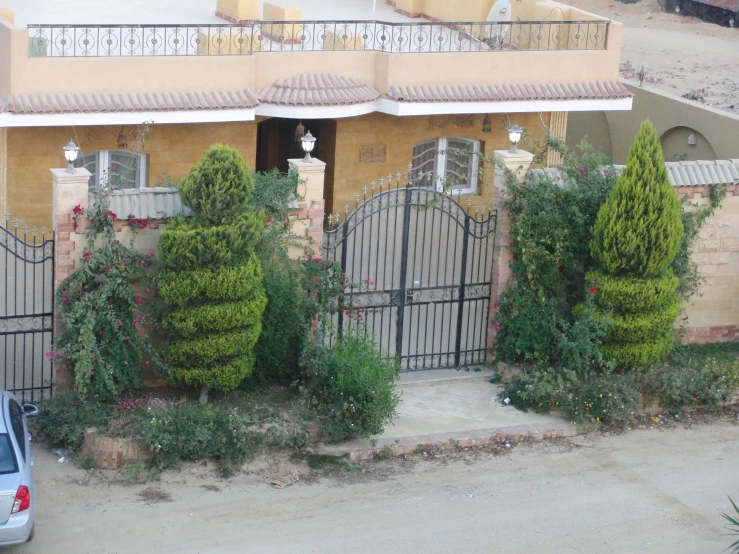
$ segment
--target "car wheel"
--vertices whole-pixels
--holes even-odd
[[[27,542],[31,542],[33,540],[35,532],[35,523],[32,527],[31,531],[27,540]]]

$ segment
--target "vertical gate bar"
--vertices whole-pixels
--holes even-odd
[[[433,268],[432,270],[433,260],[433,241],[436,241],[439,246],[441,242],[440,238],[436,233],[435,217],[437,209],[434,206],[432,217],[432,242],[429,249],[429,265],[428,278],[431,279]],[[437,303],[433,303],[433,316],[430,328],[431,328],[431,346],[432,350],[431,355],[431,362],[433,367],[434,346],[436,343],[435,339],[436,331],[436,325]],[[438,256],[436,262],[437,270],[435,280],[433,286],[438,287],[440,286],[438,278],[438,269],[441,264]],[[424,336],[424,342],[425,350],[428,350],[428,324],[427,327],[427,331]],[[440,226],[443,221],[443,219],[440,215]],[[429,323],[429,319],[427,314],[426,322]]]
[[[50,334],[51,340],[51,345],[53,348],[54,342],[53,328],[54,322],[54,316],[56,309],[56,305],[54,300],[55,272],[55,258],[56,252],[55,248],[56,234],[52,229],[51,234],[51,242],[50,246],[51,250],[50,262],[51,270],[50,288],[51,316],[51,330]],[[49,359],[49,366],[50,372],[49,377],[49,381],[52,382],[54,377],[54,361]],[[53,387],[49,386],[49,391],[50,397],[53,393]]]
[[[426,235],[428,224],[428,217],[429,213],[427,209],[423,213],[424,218],[423,229],[424,227],[421,249],[421,269],[419,277],[419,282],[421,287],[424,288],[424,273],[426,249]],[[424,322],[425,328],[423,336],[424,340],[422,345],[423,359],[423,368],[427,369],[426,360],[426,354],[428,350],[427,345],[427,337],[429,325],[429,305],[425,304],[426,317],[418,320]],[[434,227],[433,222],[433,218],[435,214],[435,207],[432,206],[431,210],[432,220],[431,230],[432,236],[431,240],[433,240]],[[417,346],[421,335],[420,329],[417,332]],[[431,263],[429,262],[429,277],[430,279],[431,267]],[[431,248],[429,248],[429,252],[431,252]]]
[[[421,237],[421,257],[420,264],[422,269],[423,265],[423,254],[426,235],[426,218],[427,210],[421,211],[419,208],[415,213],[415,221],[416,221],[414,237],[414,251],[413,262],[412,289],[415,288],[415,269],[418,265],[416,261],[419,249],[418,242]],[[420,314],[421,306],[411,306],[410,310],[410,314],[414,314],[414,307],[416,311],[415,315],[417,320],[415,332],[416,332],[416,342],[414,354],[417,358],[419,352],[420,336],[420,331],[419,324],[423,321]],[[419,231],[419,227],[423,227],[423,236]],[[419,190],[419,205],[420,203],[420,197],[421,193]],[[423,222],[421,222],[421,214],[423,214]],[[410,327],[411,331],[414,328]]]
[[[5,268],[4,291],[5,300],[3,305],[4,309],[4,316],[8,316],[8,302],[7,298],[8,294],[8,246],[10,243],[9,231],[7,229],[3,229],[5,236],[6,242],[4,250],[5,250]],[[4,390],[9,390],[7,381],[8,375],[7,367],[8,369],[8,335],[4,335],[3,365],[5,374],[3,380],[3,386]],[[7,225],[7,218],[6,220],[5,219]]]
[[[457,321],[456,337],[455,360],[455,367],[460,367],[461,342],[462,330],[462,324],[464,309],[465,294],[467,254],[470,224],[470,216],[465,213],[465,222],[462,252],[460,283],[459,303]]]
[[[392,262],[391,269],[391,281],[389,290],[391,295],[390,300],[391,305],[389,318],[392,322],[393,314],[392,309],[398,309],[398,307],[393,308],[394,301],[395,281],[396,258],[397,234],[397,221],[400,210],[399,201],[401,193],[405,196],[405,192],[396,188],[390,193],[394,199],[393,222],[392,245],[392,254],[391,258]],[[392,331],[391,326],[389,326],[388,333],[388,345],[389,347]],[[396,338],[397,336],[397,313],[396,316]],[[390,197],[388,197],[388,203],[390,203]],[[396,344],[396,352],[398,348]]]
[[[35,373],[36,365],[35,367],[36,340],[35,342],[36,333],[32,333],[32,343],[31,347],[32,351],[31,368],[31,390],[32,388],[31,397],[31,401],[33,401],[33,392],[35,388]],[[37,264],[34,263],[33,268],[32,299],[32,306],[31,310],[34,316],[39,313],[36,309],[36,274]],[[34,262],[35,262],[36,247],[37,247],[36,240],[36,236],[34,233]],[[43,315],[41,315],[41,329],[43,329]],[[43,255],[43,251],[41,251],[42,257]]]
[[[27,234],[24,230],[23,245],[23,296],[22,300],[23,304],[22,309],[22,313],[25,317],[27,313],[26,307],[27,293],[27,283],[28,253]],[[21,374],[21,387],[25,393],[26,375],[26,345],[27,335],[25,332],[23,335],[22,359]]]
[[[372,264],[379,265],[379,259],[378,252],[376,252],[376,258],[373,262],[372,255],[372,251],[373,233],[374,223],[373,221],[375,214],[372,208],[372,202],[373,196],[370,196],[370,199],[365,202],[370,202],[369,231],[369,233],[367,263],[367,274],[365,283],[369,293],[372,270]],[[375,329],[374,312],[372,315],[372,333],[375,334]],[[365,322],[365,329],[368,330],[367,320]]]
[[[343,227],[343,240],[342,238],[343,246],[341,252],[341,270],[343,275],[348,275],[347,270],[347,236],[349,219],[347,218],[342,225]],[[343,335],[343,311],[340,306],[338,312],[338,322],[337,329],[340,337]],[[333,256],[335,262],[336,253],[335,248]]]
[[[385,228],[385,245],[383,250],[384,254],[384,258],[382,280],[382,287],[377,286],[383,295],[388,289],[387,279],[388,253],[388,239],[389,233],[391,208],[390,203],[390,197],[392,193],[388,191],[385,195],[388,200],[388,209],[386,213]],[[385,328],[384,327],[384,317],[387,310],[393,308],[388,308],[382,307],[380,314],[380,326],[381,340],[384,339]],[[389,350],[391,335],[391,331],[388,326],[388,336],[387,341]],[[391,281],[392,279],[392,259],[391,257]],[[389,288],[392,289],[392,282]]]
[[[401,253],[401,259],[399,291],[398,295],[399,299],[397,303],[398,309],[396,328],[396,352],[402,363],[403,347],[403,330],[405,312],[406,294],[407,265],[408,259],[408,248],[410,225],[412,191],[410,187],[410,182],[404,192],[405,202],[403,212],[403,229]]]
[[[490,300],[493,288],[493,282],[492,268],[489,273],[487,268],[488,258],[491,248],[490,244],[491,240],[491,236],[493,237],[496,235],[488,233],[485,237],[486,249],[485,264],[484,269],[486,282],[490,282],[490,287],[489,289],[487,309],[485,313],[485,329],[483,346],[487,349],[489,337],[491,308],[490,304],[491,300]],[[493,244],[495,242],[493,238]],[[494,215],[490,217],[495,217]]]

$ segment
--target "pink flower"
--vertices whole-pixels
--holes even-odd
[[[591,287],[590,289],[590,293],[595,294],[597,292],[597,288],[595,287]]]
[[[579,169],[579,171],[581,174],[586,172],[586,170],[584,166],[581,166]]]

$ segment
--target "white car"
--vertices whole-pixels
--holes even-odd
[[[26,417],[38,415],[38,408],[31,404],[19,404],[11,393],[0,390],[0,477],[0,546],[14,545],[24,543],[33,539],[36,495],[32,469],[31,444],[26,419]]]

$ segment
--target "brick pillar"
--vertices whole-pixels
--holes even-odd
[[[91,173],[83,167],[72,173],[67,173],[65,169],[52,169],[53,185],[53,202],[52,206],[53,228],[55,233],[54,284],[55,293],[61,284],[74,270],[81,257],[84,246],[84,236],[75,232],[72,210],[78,205],[85,209],[88,204],[88,181]],[[55,365],[54,390],[72,387],[73,379],[71,369],[68,365],[59,362]],[[58,336],[61,329],[60,307],[56,304],[54,320],[54,336]]]
[[[0,219],[8,211],[7,196],[7,144],[8,128],[0,128]]]
[[[530,168],[533,162],[534,155],[528,152],[519,150],[516,154],[508,151],[495,151],[494,200],[497,211],[497,218],[495,242],[493,257],[493,284],[491,294],[491,322],[495,316],[498,304],[503,294],[507,290],[512,273],[511,269],[512,255],[510,247],[510,220],[508,214],[503,207],[503,202],[505,198],[506,174],[509,171],[521,176]],[[496,332],[495,328],[490,330],[488,348],[491,348],[494,343]]]
[[[314,250],[319,253],[322,243],[325,209],[324,188],[326,163],[314,158],[310,164],[301,159],[290,159],[289,162],[292,169],[298,172],[300,183],[298,187],[298,194],[304,198],[299,202],[299,215],[294,230],[299,236],[304,236],[309,239]]]

